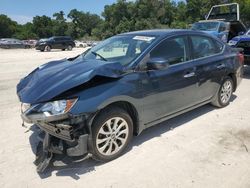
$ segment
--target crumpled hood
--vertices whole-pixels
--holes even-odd
[[[37,68],[27,76],[21,80],[17,86],[17,93],[21,102],[33,104],[47,101],[68,90],[75,87],[87,82],[96,76],[102,76],[106,77],[117,78],[122,76],[124,72],[123,67],[120,63],[108,63],[103,61],[95,60],[70,61],[66,59],[62,60],[54,61],[48,63],[41,66]]]

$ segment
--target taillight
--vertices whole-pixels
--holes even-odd
[[[241,64],[243,65],[244,63],[244,55],[242,53],[238,53],[238,57]]]

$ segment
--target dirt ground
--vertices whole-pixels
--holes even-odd
[[[34,154],[37,141],[37,129],[33,127],[30,131],[21,127],[20,104],[16,95],[16,86],[20,79],[38,66],[49,61],[75,56],[84,50],[76,48],[72,51],[55,51],[42,53],[34,50],[0,50],[0,164],[0,188],[17,188],[62,187],[115,188],[120,187],[129,188],[175,187],[182,188],[250,188],[250,68],[246,68],[245,77],[234,96],[229,106],[223,109],[217,109],[209,105],[197,109],[175,118],[145,131],[139,136],[134,139],[125,155],[111,162],[104,164],[96,162],[90,159],[74,164],[54,168],[40,177],[36,172],[36,168],[33,162],[35,158]]]

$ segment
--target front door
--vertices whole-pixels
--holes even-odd
[[[197,104],[196,97],[198,90],[197,84],[198,80],[196,74],[196,66],[194,66],[192,61],[190,61],[189,50],[188,46],[187,37],[183,36],[167,39],[159,44],[150,54],[150,59],[157,58],[163,58],[169,61],[169,68],[162,70],[149,70],[144,74],[146,75],[142,81],[143,86],[144,90],[144,117],[145,123],[149,125],[155,121],[166,118],[168,116],[191,106]]]

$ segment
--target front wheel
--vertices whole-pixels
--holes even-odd
[[[133,122],[131,118],[126,111],[120,108],[114,107],[101,112],[101,113],[96,119],[93,124],[93,137],[92,150],[93,158],[97,160],[106,162],[114,159],[120,156],[125,150],[129,143],[132,138],[133,132]]]
[[[44,49],[45,51],[50,52],[51,51],[51,47],[48,45],[46,45]]]
[[[70,44],[67,48],[67,50],[71,51],[73,48]]]
[[[212,106],[213,105],[217,107],[224,107],[228,105],[230,101],[233,91],[233,87],[234,87],[232,79],[230,77],[226,77],[222,83],[221,86],[214,99],[212,102]]]

